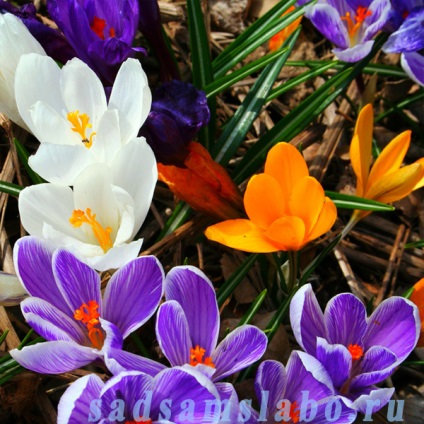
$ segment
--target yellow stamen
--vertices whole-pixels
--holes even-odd
[[[70,129],[74,132],[78,133],[80,136],[82,141],[86,148],[90,148],[92,146],[94,134],[95,136],[97,132],[92,132],[89,137],[89,139],[86,135],[87,128],[92,128],[92,126],[89,122],[90,119],[87,114],[80,114],[78,109],[76,111],[67,113],[67,117],[68,121],[74,126]]]
[[[84,223],[89,225],[92,229],[93,233],[95,237],[98,241],[100,246],[103,250],[106,253],[113,245],[110,234],[112,230],[110,227],[103,228],[101,224],[96,220],[96,214],[92,214],[91,209],[87,208],[85,212],[81,210],[73,210],[71,218],[70,216],[69,222],[76,228],[80,228]]]
[[[359,6],[361,7],[358,7],[354,16],[352,20],[351,13],[347,12],[345,16],[340,18],[343,20],[346,21],[348,29],[349,36],[352,38],[354,37],[361,26],[363,22],[367,17],[372,15],[372,12],[365,7]]]
[[[86,325],[88,332],[88,336],[91,342],[93,347],[100,350],[103,346],[104,342],[104,336],[101,330],[96,327],[99,323],[98,319],[100,315],[97,310],[99,306],[97,302],[92,300],[87,303],[89,304],[84,303],[79,309],[75,310],[74,319],[81,322]]]
[[[364,353],[363,354],[363,350],[361,346],[354,344],[350,344],[348,347],[348,349],[352,357],[352,359],[353,361],[361,359]]]
[[[202,364],[215,368],[215,366],[212,361],[211,357],[207,357],[203,359],[204,356],[206,351],[198,345],[196,345],[196,347],[190,349],[190,364],[191,366],[195,366],[199,364]]]

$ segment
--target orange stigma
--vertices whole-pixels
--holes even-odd
[[[134,421],[136,420],[130,421],[125,421],[124,424],[152,424],[152,420],[150,419],[146,419],[148,420]]]
[[[354,361],[357,360],[361,359],[364,353],[362,347],[358,345],[354,344],[350,344],[348,347],[348,349]]]
[[[196,347],[190,349],[190,364],[191,366],[195,366],[199,364],[202,364],[215,368],[215,366],[212,361],[211,357],[207,357],[203,359],[204,356],[206,351],[198,345],[196,345]]]
[[[86,133],[87,129],[93,127],[89,122],[89,118],[87,114],[80,114],[78,109],[76,111],[67,113],[67,117],[68,121],[72,124],[71,130],[79,134],[83,143],[86,148],[90,148],[93,142],[93,138],[96,132],[92,132],[87,139]]]
[[[354,37],[361,26],[363,22],[367,17],[372,15],[372,12],[366,7],[359,6],[352,20],[351,12],[346,12],[346,16],[340,18],[347,22],[348,31],[350,38]]]
[[[97,302],[92,300],[87,303],[89,304],[84,303],[80,308],[75,311],[74,316],[75,320],[80,321],[86,325],[88,332],[88,336],[91,342],[93,347],[100,350],[102,348],[104,341],[104,336],[101,330],[96,327],[99,323],[98,319],[100,315],[97,310],[99,306]]]
[[[289,412],[290,422],[295,424],[299,422],[300,420],[300,411],[298,407],[298,403],[295,401],[292,403],[290,403],[290,410]],[[281,406],[282,410],[280,415],[284,418],[285,412],[285,402],[284,400],[281,404]]]
[[[100,18],[96,16],[94,16],[92,24],[90,26],[91,30],[102,40],[105,40],[104,31],[107,25],[105,20]],[[110,38],[114,38],[115,36],[115,30],[112,26],[109,30],[109,34]]]
[[[85,212],[81,210],[73,210],[71,218],[70,216],[69,222],[76,228],[80,228],[84,224],[88,224],[92,229],[93,233],[95,237],[98,241],[100,246],[103,250],[106,253],[113,245],[110,234],[112,230],[110,227],[103,228],[101,224],[96,220],[96,214],[92,214],[91,209],[87,208]]]

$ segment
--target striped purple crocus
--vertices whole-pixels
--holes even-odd
[[[24,367],[39,373],[56,374],[70,371],[86,365],[96,360],[102,360],[108,351],[112,354],[116,351],[125,357],[127,353],[122,351],[123,339],[142,325],[153,315],[162,297],[164,273],[162,267],[155,257],[151,256],[136,258],[114,273],[109,281],[102,299],[100,275],[68,251],[60,249],[56,250],[44,240],[30,236],[19,239],[14,250],[14,258],[18,276],[30,296],[21,303],[21,310],[26,320],[37,333],[48,342],[11,350],[11,356]],[[144,367],[154,374],[165,367],[145,358]]]
[[[393,373],[395,369],[410,353],[416,345],[420,332],[421,324],[417,307],[407,299],[400,297],[392,297],[383,301],[368,318],[364,304],[358,298],[349,293],[340,294],[331,299],[323,314],[310,284],[301,288],[293,297],[290,307],[290,319],[296,340],[305,351],[319,360],[324,366],[331,378],[335,388],[339,394],[348,398],[353,402],[352,407],[363,413],[370,412],[374,413],[385,405],[390,399],[395,389],[379,388],[375,386]]]

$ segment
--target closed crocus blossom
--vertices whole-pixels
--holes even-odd
[[[23,54],[36,53],[40,55],[45,55],[45,52],[39,43],[30,33],[23,23],[18,18],[13,15],[8,13],[4,14],[0,14],[0,112],[7,116],[11,120],[23,128],[28,129],[17,108],[14,89],[16,70],[19,61]]]
[[[285,143],[279,143],[269,151],[265,165],[264,173],[253,176],[248,183],[244,198],[244,205],[249,219],[239,219],[227,221],[209,227],[205,233],[208,238],[233,248],[250,252],[297,251],[313,240],[330,230],[336,219],[337,213],[334,203],[326,196],[320,183],[314,178],[309,176],[307,165],[299,151],[292,145]]]
[[[371,49],[374,42],[372,39],[384,26],[389,18],[391,7],[390,0],[348,0],[344,1],[334,0],[318,0],[318,2],[307,8],[305,15],[322,34],[337,47],[332,50],[338,58],[347,62],[356,62],[367,56]]]
[[[424,158],[410,165],[401,167],[403,161],[410,144],[411,131],[405,131],[393,139],[383,150],[373,165],[371,167],[372,151],[373,117],[373,110],[372,105],[368,104],[361,111],[358,117],[350,148],[350,154],[352,166],[357,178],[356,195],[364,198],[386,203],[394,202],[403,198],[416,189],[424,185]],[[371,213],[367,211],[355,211],[350,222],[355,222]]]
[[[99,271],[120,267],[137,256],[143,240],[132,241],[145,217],[149,208],[151,199],[147,198],[142,201],[142,205],[135,207],[134,198],[121,188],[113,184],[110,169],[105,165],[98,164],[91,166],[81,173],[75,182],[73,190],[69,187],[55,184],[41,184],[28,187],[21,191],[19,198],[19,209],[22,224],[28,233],[48,240],[56,246],[68,249]],[[138,184],[143,185],[142,179]]]
[[[313,357],[303,352],[292,351],[286,367],[277,361],[271,360],[264,361],[258,368],[255,383],[255,388],[260,404],[266,403],[266,416],[262,410],[259,422],[273,423],[282,422],[298,423],[311,422],[315,424],[326,424],[330,422],[341,424],[355,422],[356,412],[350,408],[351,402],[345,398],[335,395],[335,390],[330,377],[323,366]],[[340,408],[338,416],[335,420],[330,412],[332,408]]]
[[[414,285],[412,293],[409,299],[415,304],[416,304],[419,310],[421,321],[421,327],[420,336],[416,347],[424,347],[424,277]]]
[[[221,398],[215,386],[203,375],[191,369],[178,367],[164,370],[154,377],[145,374],[137,371],[129,371],[118,374],[105,383],[96,375],[92,374],[82,377],[71,385],[61,398],[58,408],[58,424],[65,424],[89,422],[108,424],[113,424],[119,422],[153,424],[160,423],[169,424],[192,423],[190,424],[216,423],[220,422],[219,418],[207,412],[212,404],[220,403]]]
[[[104,357],[106,352],[122,349],[123,339],[138,328],[153,315],[161,299],[164,275],[161,265],[154,256],[147,256],[135,259],[116,272],[109,281],[102,298],[100,275],[66,250],[56,250],[48,243],[35,237],[25,237],[18,240],[14,250],[14,259],[19,278],[30,296],[21,303],[21,310],[26,320],[37,333],[44,338],[47,342],[12,350],[10,355],[23,366],[38,373],[53,374],[67,372],[81,367]],[[150,361],[158,373],[163,367]]]
[[[401,297],[392,297],[383,301],[369,317],[362,302],[352,294],[346,293],[335,296],[327,305],[323,314],[310,284],[301,288],[293,297],[290,307],[290,320],[296,340],[305,351],[319,360],[324,366],[331,378],[337,392],[353,401],[352,407],[363,413],[367,411],[368,402],[373,402],[371,412],[375,412],[387,404],[395,389],[375,387],[375,384],[382,382],[393,373],[396,367],[411,353],[417,342],[421,326],[418,309],[412,302]]]
[[[137,138],[138,131],[148,115],[151,104],[151,94],[147,82],[147,78],[138,61],[134,59],[128,59],[121,67],[108,101],[103,86],[94,72],[80,60],[75,58],[61,68],[51,58],[33,54],[22,56],[17,68],[15,89],[17,105],[22,118],[31,131],[41,144],[35,155],[29,158],[29,166],[48,182],[73,185],[77,176],[89,165],[95,163],[107,163],[119,180],[126,173],[145,171],[145,177],[156,179],[156,165],[153,153],[146,144],[144,138]]]
[[[138,52],[146,52],[142,47],[132,47],[138,24],[139,9],[137,0],[48,0],[47,5],[49,13],[76,52],[79,58],[89,65],[93,69],[106,85],[112,85],[120,66],[127,58],[132,57]]]
[[[16,275],[11,274],[0,271],[0,306],[10,306],[19,304],[28,294],[25,289],[20,282]]]

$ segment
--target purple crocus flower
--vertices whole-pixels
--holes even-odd
[[[24,5],[19,9],[8,2],[4,0],[0,0],[0,13],[11,13],[21,19],[30,32],[42,46],[48,55],[59,62],[64,63],[76,56],[76,54],[61,32],[44,24],[37,19],[35,6],[31,3]]]
[[[210,114],[205,93],[197,89],[191,84],[176,80],[174,80],[163,84],[154,92],[152,102],[152,107],[145,123],[140,132],[140,135],[144,136],[155,154],[157,161],[165,164],[182,165],[188,153],[187,148],[188,143],[194,140],[200,128],[209,122]]]
[[[390,0],[319,0],[317,3],[307,8],[305,15],[322,34],[336,46],[333,51],[338,58],[346,62],[357,62],[369,54],[372,48],[374,42],[372,39],[384,26],[389,17],[391,7]]]
[[[197,268],[190,266],[174,267],[168,274],[164,283],[166,302],[162,304],[157,314],[156,331],[157,337],[160,347],[172,366],[187,364],[194,366],[203,365],[199,368],[210,374],[213,381],[218,381],[252,364],[261,358],[267,346],[267,339],[264,333],[255,326],[243,325],[234,330],[217,346],[220,322],[218,307],[214,288],[208,278]]]
[[[10,355],[24,367],[39,373],[53,374],[67,372],[88,364],[97,359],[102,359],[107,352],[121,351],[124,338],[137,329],[153,315],[161,299],[164,275],[162,267],[155,257],[151,256],[137,258],[118,270],[111,278],[101,299],[101,282],[98,273],[65,250],[56,250],[43,240],[32,236],[19,239],[14,250],[14,258],[18,276],[30,296],[21,303],[21,309],[24,316],[33,329],[48,342],[12,350]],[[145,369],[153,368],[155,374],[165,367],[152,361],[145,360]]]
[[[341,294],[330,300],[323,315],[310,284],[301,288],[293,298],[290,307],[290,318],[296,340],[305,351],[318,359],[324,366],[332,379],[334,386],[340,394],[352,400],[354,408],[364,413],[367,411],[367,401],[371,401],[372,412],[377,411],[388,402],[395,389],[379,388],[373,386],[387,378],[410,353],[415,346],[419,337],[421,324],[417,307],[411,302],[401,297],[391,297],[380,304],[371,316],[367,318],[366,309],[360,300],[350,293]]]
[[[132,47],[138,24],[139,12],[137,0],[48,0],[47,5],[49,13],[76,52],[79,58],[89,65],[98,75],[106,85],[112,85],[121,64],[128,58],[134,56],[136,52],[146,52],[143,48]]]
[[[195,424],[220,422],[214,413],[209,413],[211,404],[220,404],[221,400],[219,392],[209,379],[193,369],[179,367],[161,371],[157,376],[153,377],[137,371],[129,371],[118,374],[105,383],[96,375],[92,374],[82,377],[71,385],[62,396],[58,406],[58,424],[84,423],[89,422],[106,424],[111,423],[134,423],[139,422],[147,424],[163,423],[168,424],[190,423]]]
[[[292,351],[286,367],[277,361],[271,360],[264,361],[258,368],[255,383],[255,389],[261,408],[258,422],[276,423],[281,421],[295,423],[312,422],[316,424],[326,424],[330,422],[341,424],[346,423],[352,423],[356,417],[356,412],[350,408],[351,402],[347,399],[340,396],[335,396],[335,391],[330,377],[322,365],[313,357],[303,352]]]

